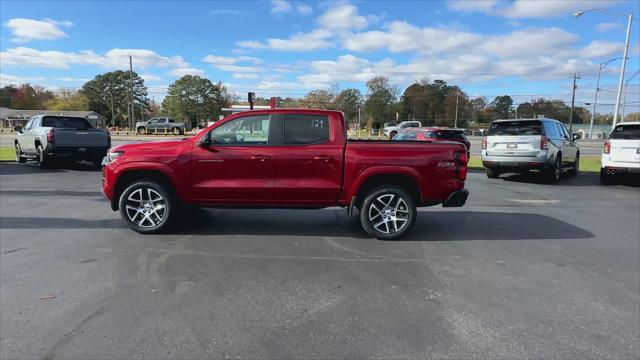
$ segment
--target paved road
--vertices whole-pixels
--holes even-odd
[[[205,210],[174,234],[142,236],[130,231],[102,198],[99,191],[100,173],[82,168],[42,171],[32,166],[1,163],[0,168],[0,358],[372,358],[639,358],[640,324],[640,188],[623,185],[600,187],[592,174],[566,179],[556,186],[542,184],[535,178],[515,176],[491,181],[479,173],[471,173],[468,184],[471,194],[468,206],[457,209],[427,208],[420,212],[415,229],[404,241],[380,241],[368,238],[342,209],[310,210]],[[53,299],[38,299],[52,293]]]

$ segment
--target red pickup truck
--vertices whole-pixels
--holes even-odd
[[[440,204],[446,207],[464,206],[469,192],[464,188],[467,171],[467,153],[464,144],[452,142],[380,141],[347,140],[345,123],[341,112],[324,110],[273,109],[242,112],[223,119],[192,138],[170,141],[129,144],[112,148],[103,161],[103,192],[110,201],[112,210],[121,212],[122,217],[134,231],[148,233],[164,230],[178,218],[181,206],[226,207],[317,208],[335,206],[346,207],[349,215],[357,208],[363,229],[371,236],[383,239],[397,239],[411,228],[417,216],[416,207]]]

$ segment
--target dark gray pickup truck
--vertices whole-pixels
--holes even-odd
[[[16,159],[17,163],[23,163],[30,159],[35,160],[42,167],[46,167],[56,160],[68,160],[73,161],[86,160],[92,162],[96,167],[100,166],[102,159],[106,154],[111,145],[111,139],[108,131],[94,128],[86,119],[81,117],[59,116],[40,115],[33,117],[23,128],[16,128],[18,133],[15,142]]]

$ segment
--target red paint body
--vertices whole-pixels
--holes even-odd
[[[169,179],[179,199],[184,202],[206,206],[236,205],[240,206],[307,207],[348,206],[361,187],[371,176],[382,175],[394,176],[402,175],[414,182],[419,190],[418,205],[431,205],[443,202],[452,192],[463,190],[466,173],[466,157],[463,165],[455,160],[466,153],[465,145],[453,142],[347,141],[343,115],[338,111],[290,109],[274,109],[244,112],[232,115],[217,123],[192,138],[174,141],[152,142],[122,145],[110,150],[125,152],[122,156],[103,167],[103,191],[106,197],[112,200],[112,208],[116,209],[120,189],[117,184],[122,175],[132,171],[144,171],[161,172]],[[296,114],[323,115],[329,117],[329,142],[309,145],[242,146],[202,146],[198,143],[211,130],[240,116]]]

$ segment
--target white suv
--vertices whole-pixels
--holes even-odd
[[[640,173],[640,122],[629,122],[617,124],[610,134],[608,140],[605,142],[601,159],[601,164],[600,179],[602,184],[610,184],[614,175],[621,174]]]

